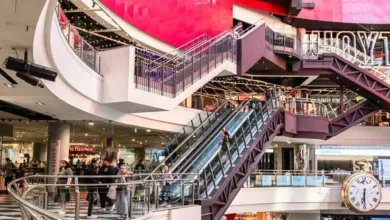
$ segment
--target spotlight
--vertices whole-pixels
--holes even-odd
[[[18,72],[17,71],[16,76],[21,79],[27,83],[31,85],[41,87],[39,88],[44,88],[43,84],[37,79],[34,77],[30,75],[25,73]]]
[[[25,61],[24,60],[11,57],[9,57],[5,60],[5,64],[4,62],[6,68],[18,72],[29,74],[38,78],[45,79],[51,81],[55,81],[56,77],[57,77],[58,73],[54,71],[40,65],[34,64],[30,64]]]

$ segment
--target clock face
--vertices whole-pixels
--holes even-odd
[[[381,200],[381,187],[378,181],[372,175],[366,174],[359,174],[352,176],[347,180],[346,185],[343,191],[344,195],[344,201],[348,207],[354,211],[359,212],[367,212],[372,210],[376,208],[379,204]]]

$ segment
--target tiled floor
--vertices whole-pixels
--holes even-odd
[[[0,220],[21,220],[21,214],[20,210],[18,206],[11,196],[2,194],[0,196]],[[118,217],[115,211],[111,213],[110,212],[100,213],[96,211],[101,208],[98,206],[94,206],[94,210],[93,214],[97,216],[97,219],[117,219]],[[86,219],[87,213],[87,201],[83,198],[80,202],[80,219]],[[67,206],[67,212],[65,216],[69,219],[74,219],[75,213],[75,204],[72,200]],[[60,210],[60,205],[49,201],[48,207],[49,211],[58,213]]]

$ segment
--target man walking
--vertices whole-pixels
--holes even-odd
[[[102,178],[102,180],[103,186],[98,189],[99,196],[100,200],[101,208],[99,211],[103,212],[106,211],[106,203],[110,206],[110,210],[108,211],[114,211],[115,207],[114,203],[111,199],[107,197],[108,191],[109,193],[109,188],[111,184],[115,183],[115,175],[115,170],[111,165],[111,160],[107,158],[105,158],[102,167],[98,170],[98,175],[105,176],[110,176],[112,177]]]
[[[6,189],[8,185],[14,178],[14,176],[17,170],[16,166],[15,165],[9,158],[6,158],[6,163],[3,167],[3,172],[5,172],[5,185]]]
[[[87,218],[90,219],[95,219],[98,217],[92,214],[94,200],[96,196],[97,188],[96,186],[89,186],[87,187],[88,193],[88,211]],[[84,174],[84,175],[88,176],[96,176],[98,172],[98,169],[100,164],[100,160],[96,159],[92,159],[91,161],[91,165],[87,168]],[[100,184],[101,182],[95,178],[86,178],[85,181],[85,183],[90,184]]]

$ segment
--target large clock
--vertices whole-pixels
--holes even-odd
[[[360,213],[368,212],[375,209],[379,204],[381,200],[382,196],[382,190],[380,184],[375,177],[370,174],[362,172],[360,172],[350,176],[343,184],[342,195],[343,201],[346,206],[351,210],[355,212]]]

